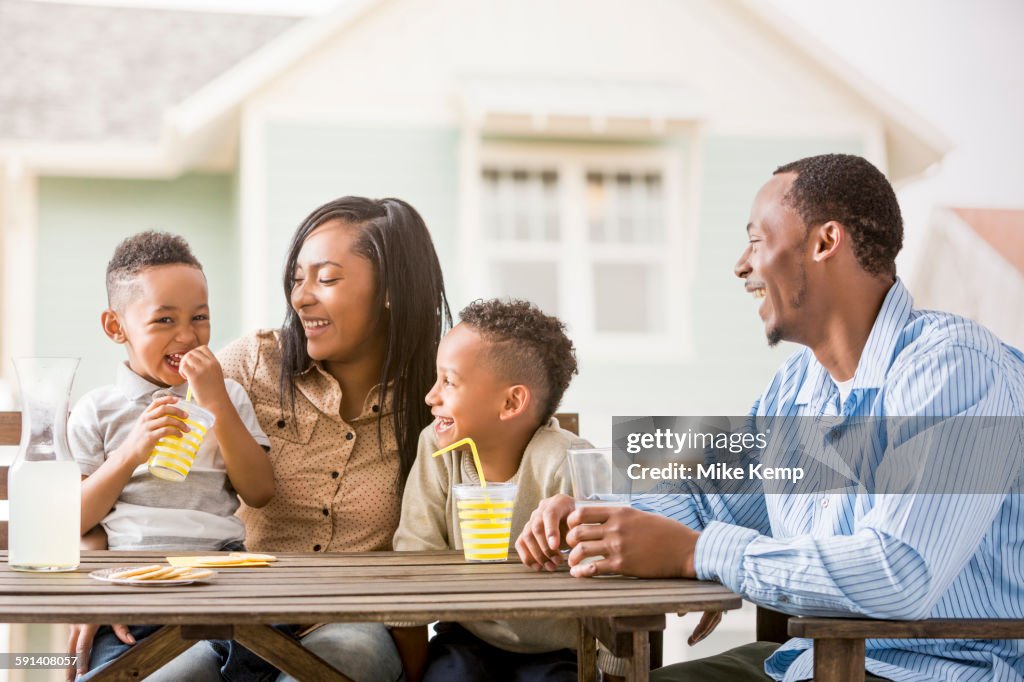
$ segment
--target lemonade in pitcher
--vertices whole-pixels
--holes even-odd
[[[81,471],[70,453],[66,434],[70,391],[79,360],[75,358],[17,358],[14,362],[19,382],[22,406],[22,434],[17,456],[10,469],[9,514],[9,565],[13,570],[36,571],[73,571],[79,566],[81,496]]]

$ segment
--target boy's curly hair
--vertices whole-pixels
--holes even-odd
[[[141,271],[153,267],[165,265],[182,264],[194,267],[202,271],[202,266],[183,237],[165,232],[146,231],[127,238],[119,243],[106,269],[106,283],[108,306],[116,310],[122,309],[130,294],[134,280]]]
[[[492,299],[474,301],[460,312],[461,322],[473,327],[490,345],[488,353],[499,373],[506,379],[530,387],[540,408],[541,424],[545,423],[555,412],[574,374],[579,373],[573,343],[565,334],[565,325],[556,317],[547,315],[529,301]]]

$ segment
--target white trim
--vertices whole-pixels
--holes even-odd
[[[68,144],[35,142],[31,143],[15,140],[0,140],[0,159],[16,157],[23,163],[32,167],[39,175],[65,175],[82,177],[169,178],[177,174],[177,170],[165,156],[163,146],[152,144],[98,143],[80,143]]]
[[[37,176],[18,157],[8,158],[0,173],[3,184],[0,209],[0,226],[3,240],[2,251],[3,266],[2,301],[2,331],[0,335],[0,350],[2,357],[0,376],[10,376],[9,358],[33,354],[36,287],[37,199],[38,191]]]
[[[880,123],[869,127],[864,136],[865,143],[864,153],[864,157],[873,164],[884,174],[889,175],[889,159],[884,126]]]
[[[481,281],[484,275],[484,264],[480,254],[480,234],[479,221],[481,213],[479,172],[481,167],[480,132],[474,121],[466,120],[461,127],[458,150],[459,166],[457,189],[458,195],[458,244],[457,281],[460,285],[455,293],[456,298],[452,313],[456,316],[463,303],[467,303],[477,297],[474,293],[473,283]]]
[[[383,0],[348,0],[339,4],[336,10],[326,15],[303,20],[251,54],[167,112],[167,123],[184,137],[192,135],[234,109],[293,65],[332,38],[335,34],[353,23],[379,4]]]
[[[242,313],[241,322],[243,334],[267,326],[269,322],[270,280],[268,276],[269,260],[269,239],[267,219],[266,164],[266,146],[267,122],[260,111],[246,108],[242,116],[240,139],[238,185],[238,210],[240,285]]]
[[[933,164],[941,160],[953,147],[951,140],[926,120],[845,61],[815,34],[805,29],[782,12],[763,0],[733,0],[738,8],[746,11],[776,33],[806,57],[808,61],[847,87],[880,113],[893,134],[894,143],[887,156],[889,167],[903,166],[892,161],[905,145],[908,156],[912,155],[914,144],[900,144],[900,138],[904,135],[916,141],[926,152],[930,159],[909,164],[899,178],[904,180],[922,174]]]

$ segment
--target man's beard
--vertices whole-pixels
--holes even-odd
[[[790,302],[790,307],[794,310],[800,309],[805,301],[807,290],[807,283],[806,270],[802,262],[800,268],[799,285]],[[786,340],[787,333],[784,327],[779,323],[769,328],[766,332],[767,342],[769,347],[773,348],[779,344],[782,340]]]

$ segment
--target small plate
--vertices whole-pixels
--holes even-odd
[[[96,580],[113,584],[144,587],[157,587],[180,586],[196,583],[203,583],[211,581],[216,577],[216,572],[209,576],[202,578],[189,578],[166,580],[139,580],[130,578],[124,579],[110,578],[111,574],[143,567],[141,566],[122,566],[112,568],[100,569],[90,572],[89,576]]]

